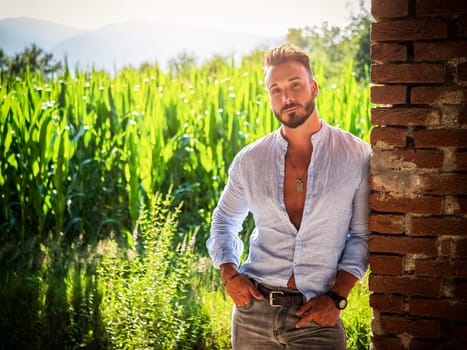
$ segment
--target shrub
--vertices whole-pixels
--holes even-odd
[[[110,347],[114,349],[191,349],[198,340],[189,333],[198,331],[192,328],[187,300],[190,294],[190,274],[194,261],[194,257],[186,243],[173,250],[173,238],[177,228],[177,217],[179,209],[171,211],[169,199],[156,194],[148,210],[143,208],[134,234],[137,242],[136,248],[123,252],[114,241],[108,243],[98,275],[103,296],[101,311]]]

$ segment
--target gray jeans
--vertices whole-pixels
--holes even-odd
[[[325,327],[312,322],[301,328],[298,329],[294,326],[299,319],[295,314],[299,307],[272,307],[267,299],[259,300],[252,298],[247,306],[241,307],[234,307],[232,319],[232,346],[234,350],[267,350],[296,350],[305,349],[309,350],[313,349],[320,350],[342,350],[346,349],[346,341],[345,330],[340,319],[334,327]]]

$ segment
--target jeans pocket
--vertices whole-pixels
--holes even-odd
[[[240,311],[247,311],[251,309],[252,309],[256,299],[255,298],[251,296],[249,301],[246,305],[239,307],[241,306],[236,306],[236,308]]]

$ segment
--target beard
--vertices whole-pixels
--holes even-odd
[[[290,104],[285,106],[279,111],[273,110],[274,114],[278,121],[283,125],[292,129],[294,129],[304,124],[306,120],[310,117],[313,112],[315,108],[315,103],[313,99],[311,99],[305,104],[304,108],[301,104],[295,103]],[[283,111],[292,107],[298,107],[303,109],[302,113],[297,112],[293,112],[288,114],[283,115]]]

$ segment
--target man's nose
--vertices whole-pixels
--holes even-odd
[[[285,92],[282,97],[282,100],[283,104],[287,105],[293,102],[293,98]]]

